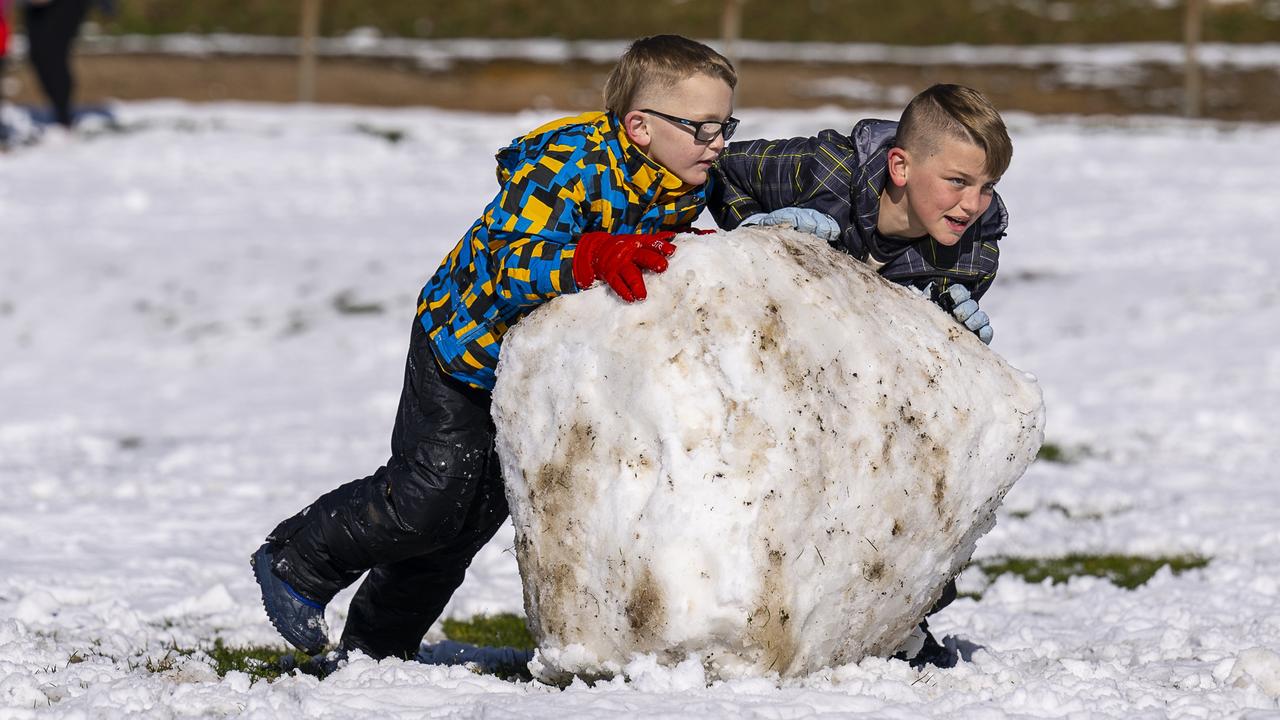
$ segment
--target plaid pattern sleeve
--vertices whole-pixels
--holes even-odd
[[[789,140],[755,140],[730,144],[712,168],[708,205],[718,225],[726,230],[734,228],[751,215],[793,205],[803,191],[802,168],[806,159],[813,155],[810,138],[794,138]]]
[[[752,214],[771,211],[786,207],[806,207],[816,209],[834,218],[844,230],[849,226],[851,183],[858,169],[855,157],[846,137],[834,131],[824,131],[815,137],[801,137],[784,140],[756,140],[730,144],[713,169],[708,204],[718,224],[724,229],[732,229]]]

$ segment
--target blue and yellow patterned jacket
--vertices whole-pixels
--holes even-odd
[[[536,307],[558,295],[579,291],[571,270],[577,239],[583,232],[641,233],[688,228],[706,204],[704,187],[688,185],[633,146],[612,116],[598,112],[554,121],[517,140],[497,154],[500,190],[422,290],[417,312],[440,366],[451,376],[479,388],[492,390],[501,341],[508,328]]]

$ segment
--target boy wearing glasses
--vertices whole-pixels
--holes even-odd
[[[788,225],[814,234],[874,267],[887,280],[929,291],[932,297],[985,343],[993,339],[989,318],[976,304],[993,282],[998,264],[998,243],[1008,225],[1008,212],[993,188],[1010,163],[1013,148],[1000,114],[980,92],[960,85],[935,85],[918,94],[905,108],[900,121],[862,120],[849,135],[826,129],[814,137],[747,141],[730,144],[716,166],[707,203],[719,226],[726,229],[749,224]]]
[[[704,207],[707,175],[738,122],[731,117],[736,74],[728,60],[704,45],[677,35],[637,39],[612,71],[605,86],[606,110],[551,122],[512,142],[497,155],[499,191],[422,290],[412,331],[403,391],[392,436],[390,460],[372,475],[334,489],[276,527],[251,559],[269,619],[286,640],[309,655],[321,652],[328,643],[323,609],[336,593],[368,572],[351,604],[339,650],[359,649],[373,658],[415,656],[423,636],[462,581],[471,560],[508,516],[490,414],[490,397],[503,333],[536,307],[561,294],[577,292],[603,280],[623,302],[645,300],[644,272],[662,273],[675,249],[669,239],[688,228]]]

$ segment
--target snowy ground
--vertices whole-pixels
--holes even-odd
[[[0,158],[0,717],[614,717],[1280,717],[1280,441],[1280,341],[1277,336],[1280,205],[1276,201],[1280,127],[1215,125],[1155,119],[1107,122],[1011,117],[1016,160],[1000,188],[1013,213],[1001,276],[985,304],[996,331],[995,348],[1041,380],[1049,413],[1047,439],[1082,456],[1075,464],[1036,463],[1009,496],[996,529],[979,544],[978,556],[1111,552],[1147,555],[1198,553],[1213,558],[1208,568],[1175,576],[1165,571],[1134,592],[1089,577],[1054,586],[1003,577],[978,601],[961,599],[934,619],[935,632],[979,646],[967,664],[920,674],[903,663],[872,659],[797,682],[743,681],[706,685],[696,662],[668,671],[638,659],[628,681],[563,689],[507,682],[459,668],[359,659],[323,682],[304,675],[257,683],[192,662],[163,674],[144,667],[174,646],[279,643],[261,611],[246,559],[274,523],[340,482],[371,472],[385,457],[416,292],[493,192],[492,153],[548,115],[490,116],[440,112],[150,103],[119,108],[127,132],[38,145]],[[520,610],[521,595],[507,528],[479,558],[448,614]],[[769,113],[742,109],[742,137],[806,134],[856,119],[839,112]],[[334,602],[330,622],[340,626],[346,594]]]

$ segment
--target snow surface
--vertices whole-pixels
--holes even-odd
[[[466,669],[359,658],[323,683],[302,675],[254,685],[241,673],[218,679],[198,657],[159,675],[145,668],[176,644],[280,644],[259,606],[247,558],[274,523],[339,483],[369,473],[385,459],[416,292],[494,192],[492,154],[550,114],[482,115],[420,110],[145,103],[118,108],[129,132],[44,144],[0,157],[0,716],[33,717],[586,717],[1276,717],[1280,712],[1280,477],[1280,341],[1277,337],[1280,128],[1146,118],[1123,121],[1009,117],[1016,157],[1000,188],[1013,214],[1000,277],[984,303],[996,330],[995,350],[1039,378],[1048,412],[1046,439],[1079,455],[1075,464],[1035,463],[1011,492],[977,554],[1052,556],[1072,551],[1212,556],[1208,567],[1175,576],[1166,570],[1133,592],[1090,577],[1054,586],[1001,577],[979,601],[960,599],[933,620],[934,631],[968,643],[970,660],[952,669],[917,672],[901,662],[869,659],[799,680],[708,682],[696,661],[666,670],[643,656],[625,668],[626,679],[562,690],[475,675]],[[448,614],[521,610],[521,593],[509,526],[479,555]],[[788,136],[855,121],[839,111],[765,112],[743,108],[742,136]],[[330,607],[330,624],[341,626],[346,593]],[[388,129],[409,133],[399,144],[378,135]]]
[[[744,228],[711,236],[681,235],[667,272],[647,279],[648,301],[625,304],[603,285],[556,299],[520,322],[504,340],[492,405],[530,627],[538,646],[535,678],[614,676],[635,653],[656,653],[663,664],[674,665],[696,652],[713,678],[807,675],[826,667],[896,654],[952,578],[964,569],[1007,491],[1037,456],[1045,412],[1038,386],[921,294],[886,281],[866,265],[813,236],[787,228]]]

